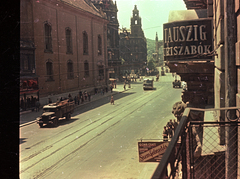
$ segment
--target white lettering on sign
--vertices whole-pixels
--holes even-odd
[[[176,42],[180,42],[189,41],[187,42],[194,41],[199,41],[199,40],[203,41],[207,40],[207,32],[205,32],[206,26],[207,25],[200,25],[199,28],[199,32],[198,29],[198,25],[188,25],[186,26],[182,26],[178,27],[178,26],[170,28],[165,28],[164,31],[165,40],[164,43]],[[199,33],[199,38],[201,39],[198,39],[198,31]]]
[[[182,46],[168,47],[164,48],[164,56],[168,56],[183,55],[193,55],[197,54],[210,53],[210,51],[211,45],[197,45],[199,46],[193,45],[189,45],[191,46]]]

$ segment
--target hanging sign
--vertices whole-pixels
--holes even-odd
[[[139,158],[139,162],[159,162],[161,159],[164,153],[168,146],[169,142],[138,142]]]
[[[163,28],[164,56],[164,61],[181,61],[203,59],[212,59],[211,53],[213,49],[212,46],[212,20],[203,18],[203,19],[190,20],[186,21],[177,21],[163,24]]]

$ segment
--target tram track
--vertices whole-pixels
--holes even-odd
[[[20,172],[21,175],[23,173],[44,161],[51,158],[56,154],[61,151],[62,151],[66,148],[72,148],[68,146],[70,146],[76,142],[84,137],[91,132],[111,122],[111,125],[108,125],[94,136],[89,139],[85,141],[79,146],[70,152],[66,156],[66,154],[59,160],[53,163],[49,166],[41,170],[34,178],[37,178],[43,175],[47,172],[56,167],[66,160],[71,160],[70,156],[78,151],[89,143],[93,140],[99,137],[109,129],[113,127],[131,114],[138,110],[157,97],[161,95],[163,91],[160,91],[160,93],[153,93],[155,92],[146,93],[139,98],[135,100],[125,103],[123,106],[120,104],[117,109],[114,110],[84,126],[79,129],[72,132],[65,136],[60,138],[56,141],[45,147],[22,159],[20,162],[24,164],[25,163],[36,157],[41,158],[30,165],[24,168]],[[45,142],[57,136],[62,133],[68,132],[70,130],[74,129],[74,126],[72,126],[60,132],[50,137],[52,138],[45,139],[29,147],[38,147]],[[135,107],[125,114],[124,117],[119,120],[115,121],[114,120],[117,115],[122,113],[122,111],[126,111],[129,109],[129,105],[133,105]],[[67,140],[77,134],[82,131],[78,138],[70,139],[68,142]],[[76,125],[79,125],[90,120],[90,118],[88,118]],[[60,145],[55,150],[54,146],[56,145]],[[152,94],[158,94],[156,95],[150,95]],[[93,127],[90,130],[89,127]],[[86,130],[86,132],[83,131]],[[59,144],[62,143],[62,145]],[[65,150],[68,151],[70,150]],[[47,156],[46,154],[47,151]]]

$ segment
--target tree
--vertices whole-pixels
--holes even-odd
[[[149,69],[150,70],[155,70],[156,69],[156,65],[153,58],[152,58],[148,61],[147,66]]]

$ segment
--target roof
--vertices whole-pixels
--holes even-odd
[[[84,11],[88,12],[99,17],[103,18],[103,15],[101,15],[100,11],[93,5],[91,1],[87,0],[56,0],[62,2],[66,4],[75,8],[80,9]]]

